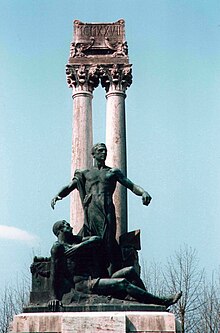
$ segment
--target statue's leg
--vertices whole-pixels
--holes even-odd
[[[131,266],[123,268],[116,272],[110,277],[115,278],[124,278],[128,280],[129,282],[138,287],[144,290],[146,290],[146,289],[143,282],[136,272],[133,266]]]
[[[114,210],[114,207],[111,206],[111,209],[109,206],[109,211],[106,216],[106,228],[105,232],[103,236],[104,243],[107,249],[109,260],[110,261],[109,274],[111,275],[115,272],[122,268],[122,256],[121,249],[116,239],[115,240],[116,228],[116,222]]]
[[[113,278],[109,279],[100,279],[94,288],[93,292],[98,294],[107,296],[110,295],[117,298],[124,299],[128,295],[138,302],[146,304],[164,305],[164,306],[168,307],[173,304],[174,304],[178,301],[182,294],[181,292],[171,296],[162,298],[154,295],[134,285],[129,282],[124,278]]]
[[[127,296],[127,292],[126,290],[127,286],[129,283],[126,279],[122,278],[116,278],[112,279],[100,279],[93,289],[93,293],[100,294],[98,295],[111,296],[117,298],[123,299]]]
[[[128,294],[139,302],[147,304],[163,305],[167,307],[168,307],[173,304],[174,304],[179,300],[182,295],[182,293],[181,292],[167,297],[158,297],[142,289],[137,287],[134,285],[130,283],[129,283],[126,289],[126,290]]]

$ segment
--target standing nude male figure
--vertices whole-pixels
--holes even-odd
[[[121,251],[115,238],[116,232],[116,222],[115,209],[113,201],[113,194],[115,190],[117,182],[129,189],[138,196],[142,196],[142,201],[144,205],[148,206],[152,198],[143,188],[135,184],[125,176],[123,174],[118,168],[113,168],[106,166],[105,162],[107,154],[107,149],[105,143],[98,143],[93,146],[92,151],[92,155],[94,159],[94,167],[90,169],[86,169],[76,170],[73,179],[70,184],[64,187],[52,200],[51,205],[53,209],[57,201],[61,200],[72,192],[73,190],[78,189],[84,210],[84,216],[85,216],[83,228],[80,234],[84,236],[98,236],[102,238],[106,247],[107,255],[112,272],[113,272],[121,268]]]

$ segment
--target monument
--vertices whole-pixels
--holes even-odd
[[[180,299],[182,293],[161,297],[149,293],[140,277],[140,269],[137,252],[140,248],[140,230],[127,232],[127,188],[142,199],[142,203],[147,206],[151,203],[151,196],[147,191],[127,178],[126,157],[125,104],[126,90],[132,83],[131,67],[128,57],[128,47],[125,37],[125,23],[122,19],[114,23],[84,23],[74,20],[74,38],[70,48],[70,56],[66,67],[67,83],[72,89],[72,96],[74,101],[73,116],[72,159],[71,165],[72,181],[60,190],[50,202],[53,210],[57,202],[71,194],[70,224],[64,220],[55,222],[52,229],[57,239],[51,247],[50,257],[35,257],[31,266],[32,280],[32,289],[30,295],[30,304],[24,309],[22,314],[15,316],[12,326],[12,332],[59,332],[64,333],[101,332],[105,333],[128,332],[180,332],[175,316],[166,310]],[[107,120],[106,133],[106,144],[100,143],[93,145],[92,122],[92,106],[93,90],[100,84],[105,88]]]

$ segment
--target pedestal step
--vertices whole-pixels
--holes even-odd
[[[41,313],[25,313],[15,316],[11,326],[11,333],[92,333],[181,333],[178,322],[175,319],[174,314],[163,312],[138,312],[133,311],[129,312],[90,312],[82,313],[73,312]]]

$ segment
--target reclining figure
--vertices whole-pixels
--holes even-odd
[[[51,311],[56,311],[61,304],[63,295],[73,290],[80,293],[88,295],[97,295],[114,297],[115,299],[134,301],[141,303],[148,304],[162,305],[167,308],[178,301],[182,294],[181,292],[167,297],[158,297],[147,292],[145,287],[142,281],[135,271],[133,267],[128,267],[121,269],[110,276],[107,268],[108,264],[106,260],[106,253],[102,238],[95,236],[84,237],[73,235],[71,225],[64,220],[55,223],[53,227],[53,233],[57,236],[57,240],[53,245],[51,251],[51,266],[50,270],[51,286],[51,299],[48,304]]]

